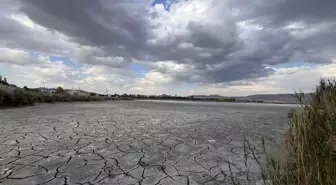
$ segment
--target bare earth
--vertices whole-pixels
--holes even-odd
[[[52,184],[56,185],[91,184],[164,184],[168,185],[201,184],[230,184],[228,161],[233,162],[232,169],[237,176],[245,176],[241,168],[243,164],[243,140],[244,136],[254,140],[260,140],[261,135],[276,139],[281,137],[285,130],[287,112],[292,107],[285,105],[269,105],[229,103],[162,102],[129,101],[125,102],[112,101],[100,103],[73,103],[43,104],[32,107],[14,109],[0,110],[0,185],[19,185]]]

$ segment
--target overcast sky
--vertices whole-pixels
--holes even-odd
[[[336,77],[336,0],[155,0],[0,0],[0,75],[7,77],[8,81],[19,86],[38,87],[49,87],[80,88],[88,91],[118,93],[190,95],[195,94],[218,94],[226,96],[236,96],[263,93],[290,93],[296,90],[311,91],[321,77]]]

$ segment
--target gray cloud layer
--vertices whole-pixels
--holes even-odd
[[[149,63],[155,63],[161,61],[173,61],[177,64],[184,64],[190,66],[189,70],[172,73],[171,70],[152,69],[172,76],[175,80],[203,83],[215,83],[226,82],[264,77],[275,72],[270,68],[266,68],[266,66],[299,61],[324,64],[331,63],[336,49],[332,38],[336,38],[336,0],[276,0],[272,1],[266,0],[257,1],[235,0],[224,3],[219,0],[210,1],[215,8],[210,12],[217,22],[189,21],[184,33],[171,34],[165,39],[154,42],[150,41],[157,38],[154,30],[163,25],[153,24],[152,20],[157,19],[160,14],[150,11],[146,3],[141,3],[135,0],[116,0],[112,1],[104,0],[59,0],[55,1],[35,0],[25,0],[17,3],[20,10],[36,23],[52,31],[56,31],[67,35],[70,39],[70,43],[87,46],[75,51],[74,57],[82,63],[105,65],[120,67],[127,65],[134,60],[145,61]],[[9,19],[2,15],[0,23],[5,26],[0,27],[0,44],[9,47],[22,47],[31,51],[51,52],[67,50],[70,46],[48,41],[47,37],[39,37]],[[7,3],[6,7],[10,7],[13,3]]]

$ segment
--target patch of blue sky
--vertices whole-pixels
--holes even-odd
[[[152,6],[154,6],[158,4],[162,4],[167,11],[169,11],[172,4],[178,3],[180,1],[178,0],[154,0],[152,4]]]
[[[319,66],[319,64],[311,63],[304,62],[300,61],[302,62],[291,62],[279,64],[271,66],[271,67],[276,69],[283,68],[288,68],[303,67],[309,67],[314,68]]]
[[[12,73],[12,71],[10,67],[9,64],[0,64],[0,75],[3,77],[7,77],[7,79],[9,75],[10,77]]]
[[[84,67],[82,66],[84,65],[75,62],[68,58],[69,57],[53,56],[49,56],[49,60],[53,62],[60,61],[64,62],[62,63],[64,64],[71,67],[76,68]]]
[[[61,61],[66,65],[71,67],[78,68],[82,67],[84,65],[75,62],[73,61],[67,57],[57,56],[49,56],[49,60],[53,62],[60,61]],[[27,53],[29,54],[29,55],[33,57],[40,57],[38,56],[42,53],[34,52],[31,51]]]
[[[145,76],[149,71],[150,73],[150,68],[147,66],[143,64],[139,63],[135,63],[137,62],[130,64],[130,73],[134,76],[138,78],[146,77]]]

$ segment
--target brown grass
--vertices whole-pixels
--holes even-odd
[[[301,94],[297,96],[301,102],[302,109],[296,111],[292,113],[290,128],[287,133],[286,140],[286,158],[284,165],[277,161],[267,155],[266,165],[262,165],[262,174],[265,184],[278,185],[336,185],[336,157],[335,153],[336,117],[336,80],[321,80],[319,86],[317,86],[314,94],[310,95],[311,99],[308,104],[305,100],[307,99]]]
[[[336,185],[336,80],[321,80],[314,93],[309,95],[310,97],[305,97],[304,93],[296,94],[301,103],[301,107],[295,111],[289,112],[290,127],[286,135],[285,155],[282,161],[277,159],[272,154],[267,152],[265,146],[265,140],[262,138],[262,143],[263,149],[266,155],[264,162],[260,162],[259,158],[256,154],[255,148],[246,140],[248,149],[246,153],[250,156],[259,164],[261,171],[262,184],[267,185]]]

